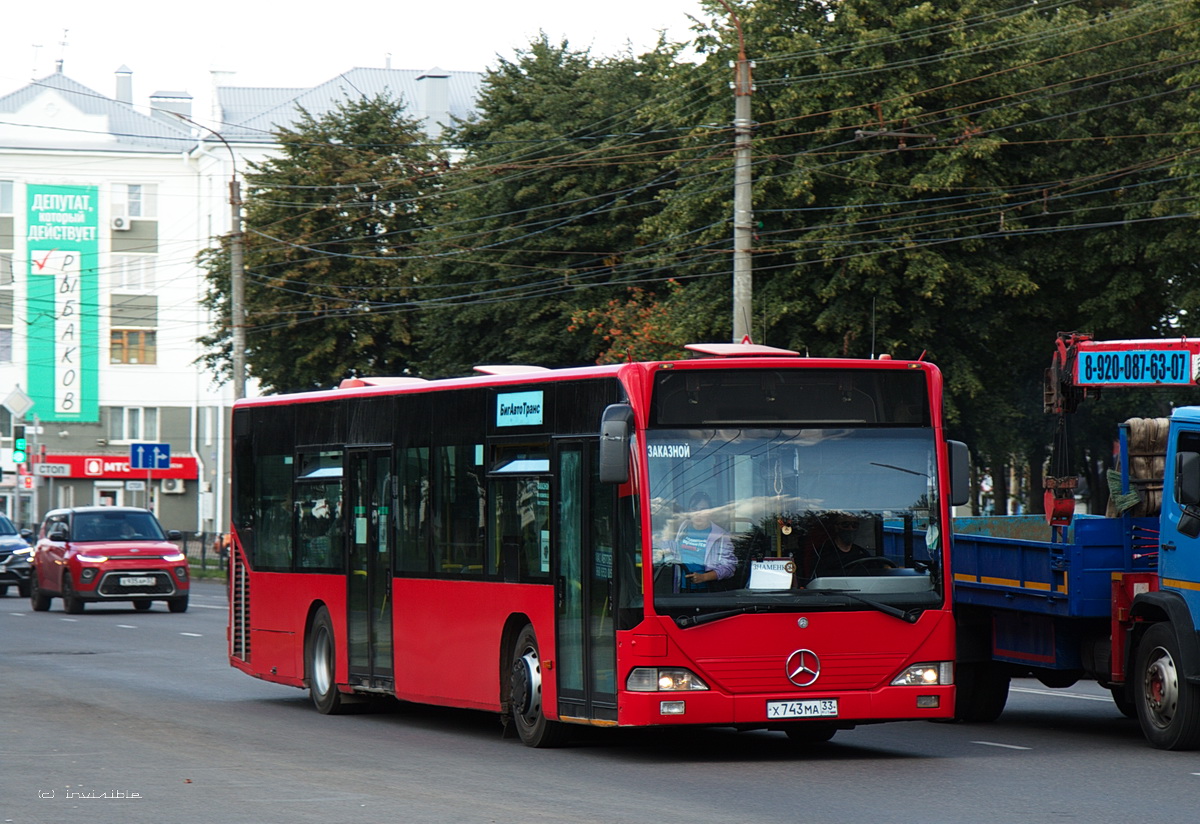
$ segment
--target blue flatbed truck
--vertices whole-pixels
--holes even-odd
[[[1043,515],[955,518],[950,555],[958,639],[956,716],[969,721],[994,720],[1003,711],[1011,677],[1032,675],[1049,687],[1066,687],[1086,678],[1109,688],[1120,711],[1137,719],[1149,744],[1168,751],[1200,748],[1200,406],[1177,407],[1163,426],[1166,436],[1161,465],[1161,501],[1144,515],[1074,516],[1063,506],[1062,492]],[[1106,374],[1098,375],[1096,385],[1130,385],[1134,367],[1150,376],[1149,360],[1141,366],[1129,363],[1161,353],[1178,360],[1179,341],[1164,349],[1149,340],[1104,344]],[[1089,338],[1074,338],[1061,364],[1069,386],[1079,389]],[[1121,494],[1137,498],[1138,478],[1132,476],[1128,422],[1119,428]],[[1188,361],[1181,384],[1195,386],[1200,363],[1196,342],[1185,341]],[[1126,374],[1114,373],[1112,363],[1124,357]]]

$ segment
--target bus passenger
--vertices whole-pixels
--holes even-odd
[[[729,533],[711,520],[713,505],[710,496],[703,491],[698,491],[690,499],[686,518],[680,525],[673,540],[668,543],[660,562],[680,564],[686,568],[684,590],[707,590],[711,582],[728,579],[733,576],[737,563]]]

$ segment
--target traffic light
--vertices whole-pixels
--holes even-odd
[[[28,461],[27,442],[25,432],[26,428],[25,425],[14,425],[13,430],[13,444],[12,461],[16,464],[22,464]]]

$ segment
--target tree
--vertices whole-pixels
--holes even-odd
[[[1197,258],[1197,237],[1180,220],[1184,183],[1173,180],[1169,169],[1180,162],[1179,132],[1196,117],[1185,96],[1197,11],[1193,4],[1110,2],[1018,6],[987,0],[915,4],[893,0],[844,0],[838,3],[762,0],[737,6],[755,70],[755,339],[815,354],[866,357],[881,352],[936,360],[946,377],[950,432],[974,444],[978,462],[997,469],[1044,451],[1054,427],[1041,413],[1040,380],[1056,332],[1082,328],[1107,337],[1160,336],[1188,330],[1171,305]],[[689,168],[663,211],[648,221],[647,232],[675,254],[681,291],[668,300],[696,302],[702,293],[725,315],[731,270],[727,257],[732,186],[726,134],[695,129],[674,159]],[[724,4],[711,2],[712,25],[698,40],[711,57],[694,78],[712,89],[702,122],[721,122],[731,110],[725,65],[735,52]],[[681,238],[678,227],[705,227]]]
[[[413,357],[413,276],[409,269],[415,237],[427,227],[425,202],[438,188],[445,161],[427,142],[418,123],[404,115],[403,102],[383,95],[374,98],[348,99],[318,119],[303,111],[296,126],[278,131],[279,155],[255,165],[246,178],[245,241],[247,360],[250,374],[269,392],[324,388],[355,375],[405,373]],[[209,282],[207,307],[229,323],[228,250],[224,245],[207,250],[200,258]],[[228,324],[200,341],[210,349],[204,358],[215,371],[228,371],[230,338]]]
[[[554,46],[543,36],[486,74],[477,119],[458,125],[450,140],[463,154],[439,208],[440,224],[430,235],[422,276],[426,298],[421,330],[422,372],[433,375],[462,373],[481,360],[562,366],[595,361],[600,342],[571,319],[624,291],[623,262],[629,251],[640,244],[640,222],[659,208],[654,197],[670,178],[659,154],[665,137],[638,112],[643,99],[655,93],[656,78],[672,54],[665,45],[642,57],[593,58],[588,52],[572,51],[565,42]]]

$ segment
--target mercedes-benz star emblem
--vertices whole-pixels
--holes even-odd
[[[819,658],[813,651],[806,649],[801,649],[792,653],[788,658],[785,665],[785,671],[789,681],[799,687],[806,687],[811,685],[819,678],[821,667]]]

